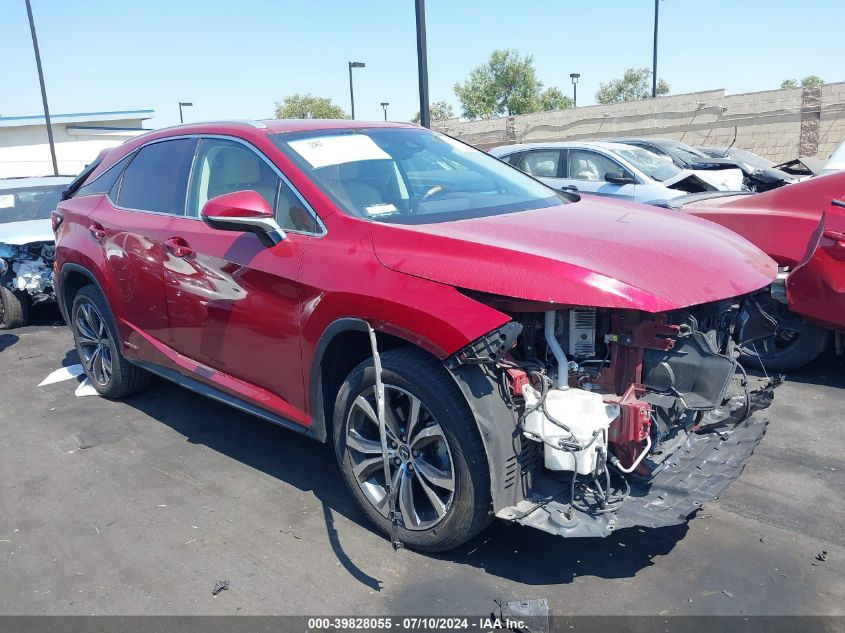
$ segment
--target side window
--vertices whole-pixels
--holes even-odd
[[[119,192],[117,204],[123,208],[181,215],[185,213],[185,199],[188,177],[196,141],[192,139],[175,139],[167,141],[157,142],[141,148],[125,170]]]
[[[276,207],[276,219],[282,229],[315,233],[319,232],[319,228],[313,215],[306,209],[304,204],[291,188],[279,178],[279,186],[278,201]]]
[[[109,193],[115,185],[127,163],[125,158],[120,161],[111,167],[93,181],[85,184],[76,190],[72,197],[77,197],[89,195]]]
[[[231,192],[253,190],[260,194],[271,208],[275,209],[277,221],[283,229],[313,232],[317,230],[316,221],[300,199],[282,180],[271,166],[253,150],[239,142],[223,139],[209,138],[200,140],[188,194],[188,215],[196,217],[209,199]]]
[[[523,171],[535,177],[545,177],[554,178],[558,176],[558,170],[560,159],[560,150],[532,150],[524,153],[515,165],[517,167]]]
[[[620,172],[626,175],[632,175],[615,161],[603,155],[593,151],[574,149],[570,149],[568,153],[568,178],[573,179],[589,181],[604,181],[606,172]]]

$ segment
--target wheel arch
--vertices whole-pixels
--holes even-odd
[[[57,301],[61,313],[67,323],[70,323],[70,310],[73,304],[73,300],[80,289],[87,285],[94,285],[103,296],[107,297],[101,284],[94,274],[89,270],[78,264],[72,263],[65,263],[61,268],[58,282],[57,295]]]
[[[499,383],[492,374],[493,369],[478,365],[466,365],[451,370],[443,367],[455,382],[473,414],[484,447],[490,475],[490,489],[494,512],[519,502],[530,485],[534,467],[531,463],[530,444],[523,447],[515,413],[501,396]],[[371,356],[367,320],[347,317],[334,321],[327,327],[316,346],[310,372],[309,395],[312,434],[322,442],[333,437],[333,407],[338,391],[348,373],[362,361]],[[376,331],[379,352],[405,345],[419,348],[441,364],[442,360],[414,343],[394,335]]]
[[[308,386],[311,423],[311,430],[315,437],[323,442],[332,437],[332,411],[337,394],[345,378],[353,368],[365,359],[372,356],[369,334],[369,325],[366,320],[354,317],[345,317],[336,320],[327,327],[321,336],[315,348],[312,360]],[[376,335],[379,352],[403,345],[414,345],[410,341],[394,335],[376,330]]]

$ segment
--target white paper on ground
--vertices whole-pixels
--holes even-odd
[[[96,390],[90,382],[87,376],[78,386],[75,391],[76,397],[93,396],[99,395]]]
[[[64,367],[62,367],[52,372],[43,380],[37,385],[39,387],[75,378],[81,375],[83,371],[81,364],[77,364]]]

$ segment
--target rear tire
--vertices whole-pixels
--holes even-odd
[[[830,345],[830,331],[812,324],[778,304],[774,315],[778,322],[778,329],[774,335],[756,343],[752,346],[742,346],[740,361],[744,365],[769,371],[788,371],[795,370],[809,363],[823,353]]]
[[[26,326],[29,320],[30,300],[26,292],[20,291],[13,291],[3,286],[0,286],[0,330],[6,330]]]
[[[77,351],[85,374],[92,385],[100,395],[109,398],[121,398],[145,389],[148,385],[151,377],[149,373],[126,360],[120,351],[119,335],[111,312],[105,299],[95,286],[90,285],[82,288],[75,297],[70,313],[70,326],[72,330]]]
[[[442,366],[421,350],[405,346],[381,353],[387,410],[392,412],[388,427],[395,430],[397,447],[390,449],[392,478],[397,482],[397,508],[400,512],[398,538],[409,548],[429,552],[440,552],[455,548],[478,534],[492,521],[489,470],[484,447],[473,415],[463,395]],[[390,535],[391,527],[384,498],[384,470],[375,412],[375,374],[372,360],[368,359],[353,369],[338,392],[334,413],[334,431],[336,454],[346,483],[363,512],[383,533]],[[362,398],[369,403],[362,407]]]

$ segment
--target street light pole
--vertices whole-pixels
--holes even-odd
[[[571,73],[570,76],[572,82],[573,88],[573,107],[577,107],[577,83],[580,77],[580,73]]]
[[[348,62],[349,78],[350,97],[351,105],[351,116],[354,121],[355,117],[354,92],[353,87],[352,68],[364,68],[366,63],[360,62]]]
[[[426,36],[425,13],[425,4],[424,0],[415,0],[417,40],[418,72],[420,107],[420,123],[422,127],[430,128],[430,117],[427,60]]]
[[[653,60],[652,83],[652,97],[656,99],[657,93],[657,56],[658,34],[658,27],[659,5],[660,0],[655,0],[654,5],[654,26],[653,49]]]
[[[183,106],[186,107],[193,106],[193,102],[179,102],[179,106],[180,124],[184,122],[183,117]]]
[[[54,176],[59,176],[56,153],[52,130],[42,66],[32,10],[30,0],[25,0],[30,28],[39,80],[48,139],[51,155]]]
[[[380,104],[384,111],[384,120],[387,121],[387,107],[390,105],[389,102],[381,102]]]

